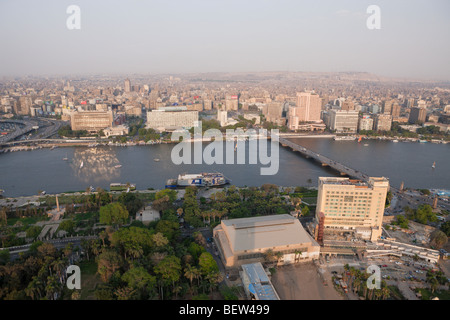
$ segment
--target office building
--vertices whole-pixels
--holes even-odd
[[[131,83],[129,79],[127,78],[124,83],[124,91],[127,93],[131,92]]]
[[[184,128],[189,129],[197,125],[198,119],[198,111],[188,111],[183,109],[177,108],[160,108],[160,109],[147,112],[147,122],[146,127],[151,128],[157,130],[161,132],[166,131],[172,131]]]
[[[323,224],[324,230],[330,229],[336,231],[344,231],[348,230],[352,231],[365,233],[372,242],[380,237],[382,232],[382,223],[387,193],[389,189],[389,180],[383,177],[379,178],[371,177],[367,181],[355,180],[348,178],[320,177],[319,180],[317,205],[316,210],[316,219],[320,222],[320,216],[324,215]]]
[[[302,93],[297,93],[296,114],[298,117],[298,121],[301,122],[316,121],[320,121],[321,111],[321,107],[322,103],[319,95],[311,92],[300,92]]]
[[[112,111],[80,111],[76,112],[72,112],[70,116],[71,126],[72,131],[85,130],[91,133],[96,133],[101,130],[106,128],[112,126],[113,120],[113,115]]]
[[[426,118],[427,112],[425,108],[413,107],[412,109],[411,107],[409,118],[409,123],[414,124],[423,124],[426,120]]]
[[[377,115],[376,115],[374,123],[374,130],[377,131],[390,131],[392,126],[392,116],[389,114],[379,114]]]
[[[358,128],[359,113],[360,112],[356,111],[332,110],[334,109],[328,111],[328,115],[329,129],[338,133],[356,133]]]

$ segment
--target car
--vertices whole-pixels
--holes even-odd
[[[383,267],[389,267],[385,264],[383,265],[381,266]]]
[[[396,263],[395,261],[395,264],[400,265],[402,265],[402,263],[397,261]]]

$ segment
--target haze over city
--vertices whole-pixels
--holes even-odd
[[[105,73],[152,73],[295,71],[336,72],[349,71],[368,72],[391,77],[442,80],[450,80],[450,66],[448,59],[450,55],[450,22],[447,18],[450,4],[447,0],[419,1],[211,1],[202,0],[182,1],[65,1],[1,1],[0,6],[0,39],[2,44],[0,76],[33,75],[59,75]],[[369,30],[365,24],[369,16],[366,9],[371,5],[378,5],[381,11],[381,29]],[[69,30],[66,25],[69,15],[65,10],[71,5],[79,5],[81,24],[79,30]]]

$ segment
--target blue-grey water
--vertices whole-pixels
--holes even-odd
[[[276,175],[261,175],[260,169],[270,165],[256,164],[249,164],[248,154],[255,151],[246,143],[246,164],[185,164],[177,165],[172,162],[171,153],[174,144],[122,147],[61,147],[53,150],[45,149],[0,154],[0,189],[5,189],[4,196],[11,197],[37,194],[41,190],[51,193],[85,190],[88,186],[99,187],[109,190],[109,184],[114,182],[133,183],[140,189],[153,188],[157,189],[164,188],[167,179],[174,178],[180,173],[221,172],[236,186],[259,186],[265,183],[271,183],[284,186],[316,186],[319,176],[338,176],[337,172],[314,162],[287,148],[279,147],[279,169]],[[303,138],[294,140],[306,147],[372,176],[384,176],[389,178],[392,185],[397,186],[404,180],[406,187],[423,188],[450,189],[450,145],[426,143],[397,143],[373,140],[361,144],[354,141],[336,141],[324,138]],[[430,167],[436,161],[436,169]],[[222,160],[226,163],[225,152]],[[161,159],[156,163],[155,158]],[[269,142],[269,155],[271,150]],[[62,160],[67,157],[67,161]]]

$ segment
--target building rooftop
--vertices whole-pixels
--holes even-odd
[[[233,252],[240,252],[248,250],[265,249],[282,246],[295,245],[314,242],[312,238],[307,233],[302,226],[299,220],[287,214],[276,215],[236,219],[222,220],[222,225],[228,237],[227,237]]]
[[[246,264],[242,266],[244,271],[248,277],[249,282],[248,286],[248,290],[258,298],[258,300],[280,300],[266,273],[263,268],[261,263],[253,263],[251,264]]]

